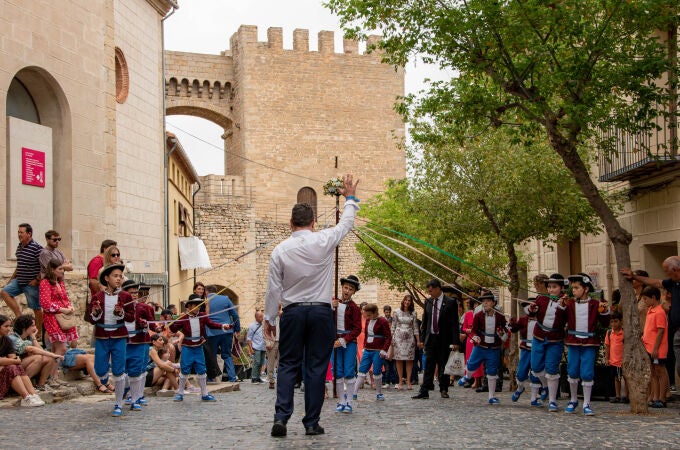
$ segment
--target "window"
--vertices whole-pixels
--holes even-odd
[[[304,187],[298,191],[297,198],[297,203],[308,203],[312,208],[314,212],[315,221],[318,217],[317,208],[317,195],[314,189],[310,187]]]

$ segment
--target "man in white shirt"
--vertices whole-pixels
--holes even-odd
[[[331,306],[333,282],[332,278],[335,249],[352,228],[359,201],[355,196],[358,179],[355,183],[350,173],[343,177],[343,187],[338,190],[346,199],[341,220],[335,227],[314,232],[314,212],[310,205],[302,203],[294,205],[290,222],[292,235],[273,250],[270,261],[265,308],[265,338],[274,339],[280,301],[283,307],[283,312],[280,318],[279,355],[279,365],[275,414],[271,435],[275,437],[282,437],[287,435],[287,423],[293,412],[293,395],[296,375],[302,364],[303,354],[305,358],[305,412],[303,420],[307,435],[323,434],[324,430],[318,423],[324,399],[325,376],[333,345],[335,331]]]

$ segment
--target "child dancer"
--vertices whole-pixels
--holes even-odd
[[[205,313],[199,311],[199,305],[204,302],[200,297],[190,298],[184,302],[186,312],[170,325],[170,331],[175,332],[181,331],[184,335],[180,363],[179,387],[173,401],[179,402],[183,401],[185,385],[193,367],[196,372],[201,391],[201,401],[212,402],[216,401],[215,397],[208,393],[207,386],[206,364],[202,346],[205,341],[205,327],[214,328],[221,328],[226,331],[231,328],[232,324],[220,324],[211,320]]]
[[[331,362],[336,365],[333,371],[336,378],[336,387],[338,398],[336,412],[347,413],[352,413],[352,399],[348,396],[348,392],[353,393],[356,380],[357,338],[361,332],[361,312],[358,306],[352,299],[353,294],[361,288],[358,278],[354,275],[350,275],[346,278],[341,278],[342,300],[333,299],[333,304],[336,323],[336,339],[334,343],[334,352]]]
[[[606,327],[609,323],[609,308],[607,302],[589,298],[589,294],[594,288],[588,275],[580,273],[568,277],[572,288],[573,298],[563,298],[566,304],[568,332],[566,343],[568,349],[567,366],[571,397],[570,401],[565,409],[565,413],[574,413],[578,403],[577,396],[579,377],[583,388],[584,405],[583,410],[584,415],[591,416],[595,414],[590,405],[591,394],[594,381],[595,362],[600,343],[599,339],[596,335],[597,322]]]
[[[130,385],[130,403],[132,411],[141,411],[143,405],[148,405],[148,401],[144,397],[144,387],[146,379],[146,370],[148,363],[148,357],[151,340],[149,333],[148,322],[155,320],[155,315],[152,307],[145,303],[148,296],[139,297],[139,283],[132,280],[128,280],[123,283],[123,289],[130,294],[135,302],[135,321],[125,323],[130,337],[126,349],[126,367]]]
[[[520,354],[516,376],[518,387],[512,396],[512,401],[517,402],[520,396],[525,390],[525,381],[530,378],[531,398],[531,406],[542,407],[542,402],[537,398],[539,390],[542,386],[540,380],[530,373],[531,351],[534,332],[537,323],[536,316],[539,307],[534,303],[535,298],[530,298],[529,302],[522,304],[526,315],[516,320],[512,318],[510,324],[511,330],[514,332],[519,331],[521,340],[520,343]]]
[[[506,330],[506,321],[504,315],[495,310],[496,300],[492,293],[487,292],[478,297],[482,302],[483,309],[474,315],[472,328],[474,347],[467,364],[467,373],[473,373],[483,362],[488,382],[489,399],[488,403],[492,405],[501,403],[495,395],[502,346],[508,337]]]
[[[531,360],[531,368],[533,375],[539,379],[543,386],[548,386],[549,401],[548,412],[558,412],[558,407],[556,399],[560,376],[559,365],[561,361],[564,343],[564,328],[566,321],[566,313],[565,306],[559,302],[563,294],[563,289],[569,284],[562,274],[554,273],[545,282],[549,296],[543,295],[537,296],[535,303],[538,308],[537,316],[537,325],[534,329],[534,335],[532,343]],[[545,400],[544,392],[541,396],[541,400]]]
[[[135,314],[132,298],[127,292],[119,290],[123,280],[123,271],[126,267],[122,264],[112,264],[103,268],[99,275],[99,282],[105,289],[94,295],[88,307],[87,320],[95,326],[94,334],[95,340],[95,371],[102,384],[107,384],[109,369],[112,370],[115,389],[115,404],[111,416],[118,417],[122,416],[122,410],[124,391],[126,379],[126,343],[129,334],[124,323],[134,321]]]
[[[364,331],[365,337],[364,348],[358,372],[357,382],[355,384],[354,395],[358,395],[358,390],[363,384],[368,371],[372,366],[372,371],[377,392],[376,401],[384,401],[384,396],[382,393],[382,367],[387,356],[387,352],[391,344],[391,334],[390,325],[386,318],[380,317],[377,304],[367,304],[363,309],[363,315],[366,320]]]

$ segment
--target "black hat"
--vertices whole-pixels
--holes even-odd
[[[445,293],[449,293],[454,294],[459,292],[461,292],[452,285],[447,285],[449,284],[442,286],[441,290]]]
[[[148,291],[151,289],[151,285],[146,284],[142,282],[141,281],[138,288],[141,292],[143,290]]]
[[[554,283],[559,284],[564,286],[568,286],[569,282],[569,280],[565,279],[564,276],[558,273],[555,273],[551,275],[550,276],[545,282],[546,287],[547,287],[549,283]]]
[[[358,277],[354,275],[349,275],[349,276],[345,278],[341,278],[340,281],[341,285],[346,283],[350,284],[354,286],[356,291],[360,291],[360,285]]]
[[[487,292],[483,292],[477,299],[480,303],[484,300],[490,299],[494,301],[495,305],[497,302],[497,300],[493,293],[489,291],[485,291]]]
[[[186,307],[191,304],[198,304],[202,302],[203,300],[199,295],[195,294],[191,294],[187,300],[182,301],[183,306]]]
[[[100,283],[104,286],[108,285],[107,284],[105,277],[109,275],[113,270],[118,269],[122,271],[126,270],[125,269],[125,264],[116,263],[115,264],[111,264],[104,267],[100,270],[98,278]]]
[[[571,275],[567,278],[571,282],[580,282],[584,284],[585,286],[589,287],[590,291],[593,291],[594,289],[591,278],[586,274],[584,273],[577,273],[579,274]]]
[[[122,289],[126,291],[129,289],[136,288],[140,289],[140,283],[139,283],[134,280],[129,279],[122,283]]]

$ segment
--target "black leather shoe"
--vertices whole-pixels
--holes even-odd
[[[325,432],[324,427],[323,429],[319,424],[316,425],[312,427],[306,427],[306,431],[305,434],[310,436],[324,434]]]
[[[449,398],[449,395],[447,391],[441,391],[440,393],[442,398]]]
[[[271,436],[274,437],[285,437],[287,434],[287,427],[285,422],[281,420],[275,420],[273,426],[272,425]]]
[[[488,392],[488,385],[484,385],[484,386],[479,387],[475,390],[477,393]]]
[[[416,395],[411,397],[413,398],[411,399],[428,399],[429,397],[429,396],[428,392],[420,392]]]

